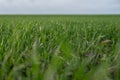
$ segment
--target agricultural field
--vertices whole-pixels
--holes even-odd
[[[0,18],[0,80],[120,80],[120,25],[120,15],[1,15]]]

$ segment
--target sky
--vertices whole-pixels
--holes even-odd
[[[120,14],[120,0],[0,0],[0,14]]]

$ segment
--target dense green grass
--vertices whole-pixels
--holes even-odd
[[[38,16],[0,16],[0,80],[120,80],[120,62],[119,64],[120,58],[120,17],[119,15],[99,16],[64,16],[42,16],[36,15]]]

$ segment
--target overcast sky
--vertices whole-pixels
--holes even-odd
[[[0,0],[0,14],[120,14],[120,4],[119,0]]]

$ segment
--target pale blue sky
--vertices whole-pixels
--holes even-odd
[[[0,0],[0,14],[120,14],[120,1],[118,0]]]

